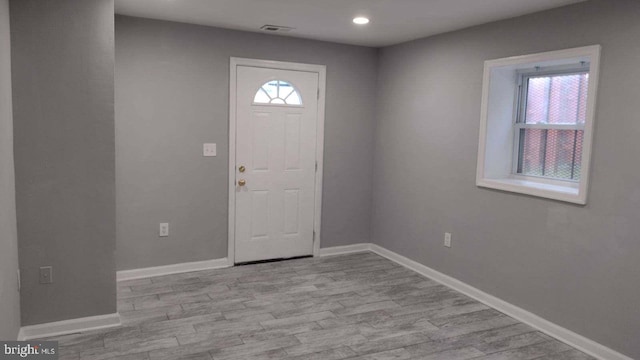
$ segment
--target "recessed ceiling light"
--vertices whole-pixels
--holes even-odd
[[[364,25],[369,23],[370,21],[368,18],[364,17],[356,17],[353,19],[353,23],[360,25]]]

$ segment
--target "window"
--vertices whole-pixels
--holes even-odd
[[[582,48],[487,61],[485,67],[480,141],[478,159],[477,186],[522,193],[577,203],[585,204],[591,151],[591,144],[600,46]]]
[[[280,80],[274,80],[266,83],[257,91],[254,97],[254,103],[257,104],[286,105],[301,106],[302,103],[300,95],[293,85],[288,82]]]
[[[544,177],[572,181],[579,181],[581,172],[582,147],[586,117],[587,94],[589,73],[583,70],[589,64],[581,64],[581,69],[570,71],[553,72],[545,74],[539,68],[533,73],[520,74],[518,118],[514,127],[518,152],[516,174]]]

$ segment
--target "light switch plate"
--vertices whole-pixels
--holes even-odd
[[[214,157],[217,155],[216,144],[214,143],[207,143],[203,144],[203,156],[208,157]]]

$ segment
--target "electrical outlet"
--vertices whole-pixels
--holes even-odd
[[[168,237],[169,235],[169,223],[160,223],[159,230],[159,236],[162,237]]]
[[[208,157],[214,157],[217,155],[216,144],[214,143],[207,143],[203,144],[203,156]]]
[[[40,284],[49,284],[53,283],[52,270],[52,266],[43,266],[45,267],[40,267],[39,276],[39,280]]]
[[[451,233],[445,233],[444,242],[444,246],[450,248],[451,246]]]

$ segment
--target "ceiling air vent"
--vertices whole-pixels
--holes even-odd
[[[273,25],[263,25],[260,29],[264,31],[271,32],[288,32],[294,29],[295,28],[285,26]]]

